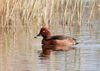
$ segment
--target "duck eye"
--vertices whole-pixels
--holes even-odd
[[[43,32],[45,32],[44,30]]]

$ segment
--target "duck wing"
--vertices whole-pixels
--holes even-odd
[[[59,40],[62,40],[70,38],[72,38],[64,35],[54,35],[56,36],[52,36],[47,39]]]

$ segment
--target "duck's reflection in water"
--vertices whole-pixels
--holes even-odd
[[[49,57],[53,51],[68,51],[72,49],[76,49],[74,47],[70,47],[59,45],[42,45],[42,54],[41,52],[40,57]]]

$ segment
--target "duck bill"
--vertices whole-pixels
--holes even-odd
[[[38,34],[33,38],[36,38],[42,35],[40,33]]]

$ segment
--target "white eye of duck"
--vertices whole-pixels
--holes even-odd
[[[44,30],[43,32],[45,32]]]

